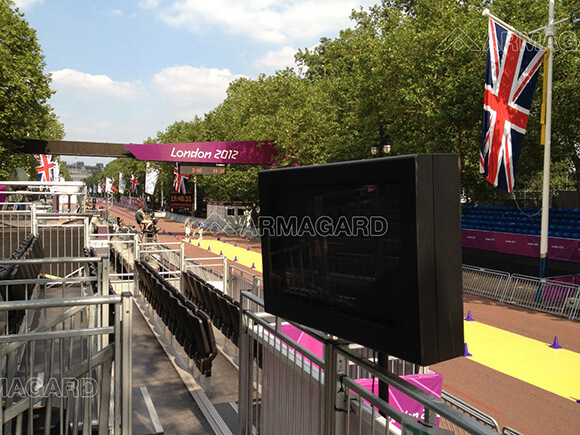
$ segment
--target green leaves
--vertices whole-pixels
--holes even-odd
[[[13,9],[12,2],[1,0],[0,5],[0,156],[0,178],[6,177],[13,167],[21,166],[30,169],[33,161],[32,156],[16,155],[4,149],[3,145],[15,139],[61,139],[64,135],[63,127],[59,122],[47,102],[52,94],[49,75],[44,73],[44,57],[38,44],[35,31],[31,29],[20,13]]]

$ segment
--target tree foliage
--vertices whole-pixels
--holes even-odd
[[[37,40],[36,33],[28,24],[10,0],[0,0],[0,170],[0,178],[6,178],[14,166],[26,168],[33,176],[35,163],[34,158],[28,154],[15,154],[3,147],[13,140],[29,138],[34,139],[61,139],[64,135],[64,130],[47,102],[53,93],[50,89],[50,76],[44,73],[44,57]]]

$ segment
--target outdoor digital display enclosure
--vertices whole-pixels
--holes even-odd
[[[453,154],[421,154],[312,166],[261,171],[259,177],[265,308],[270,313],[421,365],[428,365],[463,355],[463,328],[462,277],[459,189],[459,158]]]

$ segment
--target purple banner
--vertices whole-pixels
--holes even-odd
[[[4,203],[7,196],[8,195],[3,193],[1,194],[0,195],[0,205]],[[2,192],[6,191],[6,187],[5,185],[1,185],[0,187],[0,191]]]
[[[124,146],[139,160],[146,161],[162,161],[179,162],[235,164],[273,164],[276,153],[273,141],[231,141],[229,142],[212,142],[178,143],[128,144]]]
[[[462,246],[468,248],[472,248],[533,257],[539,257],[540,245],[540,237],[535,235],[528,235],[463,229],[462,232]],[[548,240],[548,259],[580,263],[580,240],[565,238],[560,238],[550,237]]]

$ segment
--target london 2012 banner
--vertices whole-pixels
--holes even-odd
[[[153,161],[187,162],[220,164],[273,164],[276,153],[273,141],[231,141],[227,142],[206,142],[182,143],[125,144],[125,146],[138,160]]]

